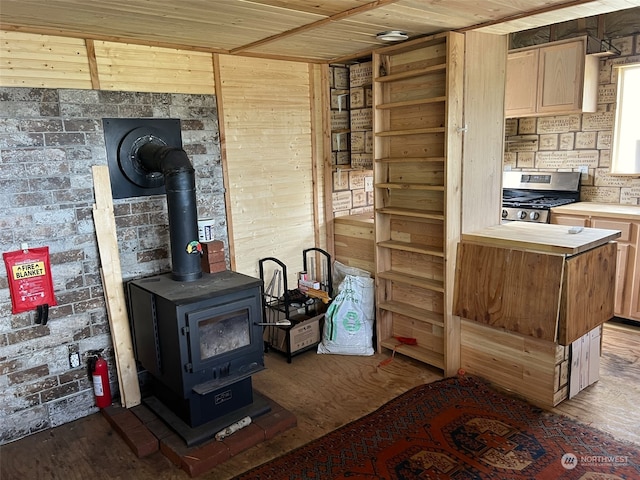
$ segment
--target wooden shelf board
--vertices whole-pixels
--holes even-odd
[[[442,102],[446,102],[446,96],[440,96],[436,97],[424,98],[423,99],[392,102],[376,105],[376,108],[381,109],[391,109],[412,106],[427,104],[437,103]]]
[[[392,350],[394,350],[398,353],[408,356],[441,369],[444,369],[444,355],[430,350],[419,345],[407,345],[401,344],[394,338],[390,338],[384,340],[380,343],[382,347]]]
[[[445,162],[447,158],[443,157],[388,157],[386,158],[375,159],[375,162],[380,163],[410,163],[414,162],[421,163],[430,163]]]
[[[442,327],[444,327],[444,316],[438,313],[420,308],[410,304],[391,300],[392,301],[382,302],[377,305],[378,308],[384,310],[400,314],[418,321]]]
[[[405,251],[417,253],[439,257],[444,259],[444,252],[422,244],[411,243],[391,240],[377,242],[377,246],[382,248],[386,248]]]
[[[384,208],[375,209],[377,213],[401,216],[409,217],[413,217],[437,220],[444,221],[444,214],[441,212],[416,209],[401,208],[395,207],[382,207]]]
[[[375,184],[376,188],[394,189],[415,190],[443,191],[445,189],[444,185],[431,185],[423,184],[401,183],[379,183]]]
[[[415,70],[411,70],[389,75],[376,77],[374,81],[381,83],[407,79],[438,72],[445,71],[447,67],[447,63],[439,64]]]
[[[402,136],[413,135],[426,134],[437,133],[441,133],[445,132],[445,127],[432,127],[430,128],[404,129],[405,130],[394,130],[378,132],[375,133],[375,136],[381,137]]]
[[[377,273],[377,277],[394,282],[411,285],[433,291],[444,293],[444,282],[442,281],[426,278],[415,275],[397,272],[390,270]]]

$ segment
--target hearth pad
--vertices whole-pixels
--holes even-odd
[[[159,417],[183,439],[188,447],[191,447],[202,443],[215,437],[217,433],[236,422],[247,416],[253,419],[269,412],[271,408],[267,399],[258,392],[253,391],[253,403],[222,416],[216,419],[196,427],[191,427],[181,419],[153,395],[143,399],[143,403]]]

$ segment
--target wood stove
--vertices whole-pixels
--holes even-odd
[[[136,358],[152,377],[150,383],[152,394],[191,427],[197,427],[253,404],[251,375],[264,369],[262,338],[261,281],[235,272],[226,271],[203,275],[200,279],[189,282],[174,281],[169,274],[131,281],[128,286],[130,307]]]
[[[114,190],[145,195],[163,186],[166,193],[171,253],[171,273],[130,281],[128,285],[129,310],[136,357],[140,364],[150,375],[150,393],[143,400],[191,445],[212,437],[219,431],[247,416],[254,417],[270,411],[267,400],[252,391],[251,375],[264,369],[262,330],[262,280],[230,271],[202,274],[200,258],[203,250],[198,240],[195,171],[180,143],[179,122],[174,121],[158,123],[157,119],[103,119],[112,171],[124,173],[111,180],[116,182]],[[117,182],[134,183],[135,187],[120,188]]]

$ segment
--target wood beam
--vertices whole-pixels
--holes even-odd
[[[98,67],[96,58],[94,40],[90,39],[85,39],[85,47],[86,49],[89,68],[90,77],[93,90],[100,90],[100,81]]]

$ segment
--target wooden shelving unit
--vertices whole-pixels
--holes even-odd
[[[376,51],[373,56],[374,90],[374,172],[375,206],[377,342],[378,351],[390,349],[442,369],[446,376],[455,374],[459,363],[459,327],[452,315],[452,308],[455,265],[455,252],[461,229],[462,111],[463,95],[464,35],[450,32],[403,43]],[[417,339],[417,345],[399,345],[398,337],[411,337]]]

